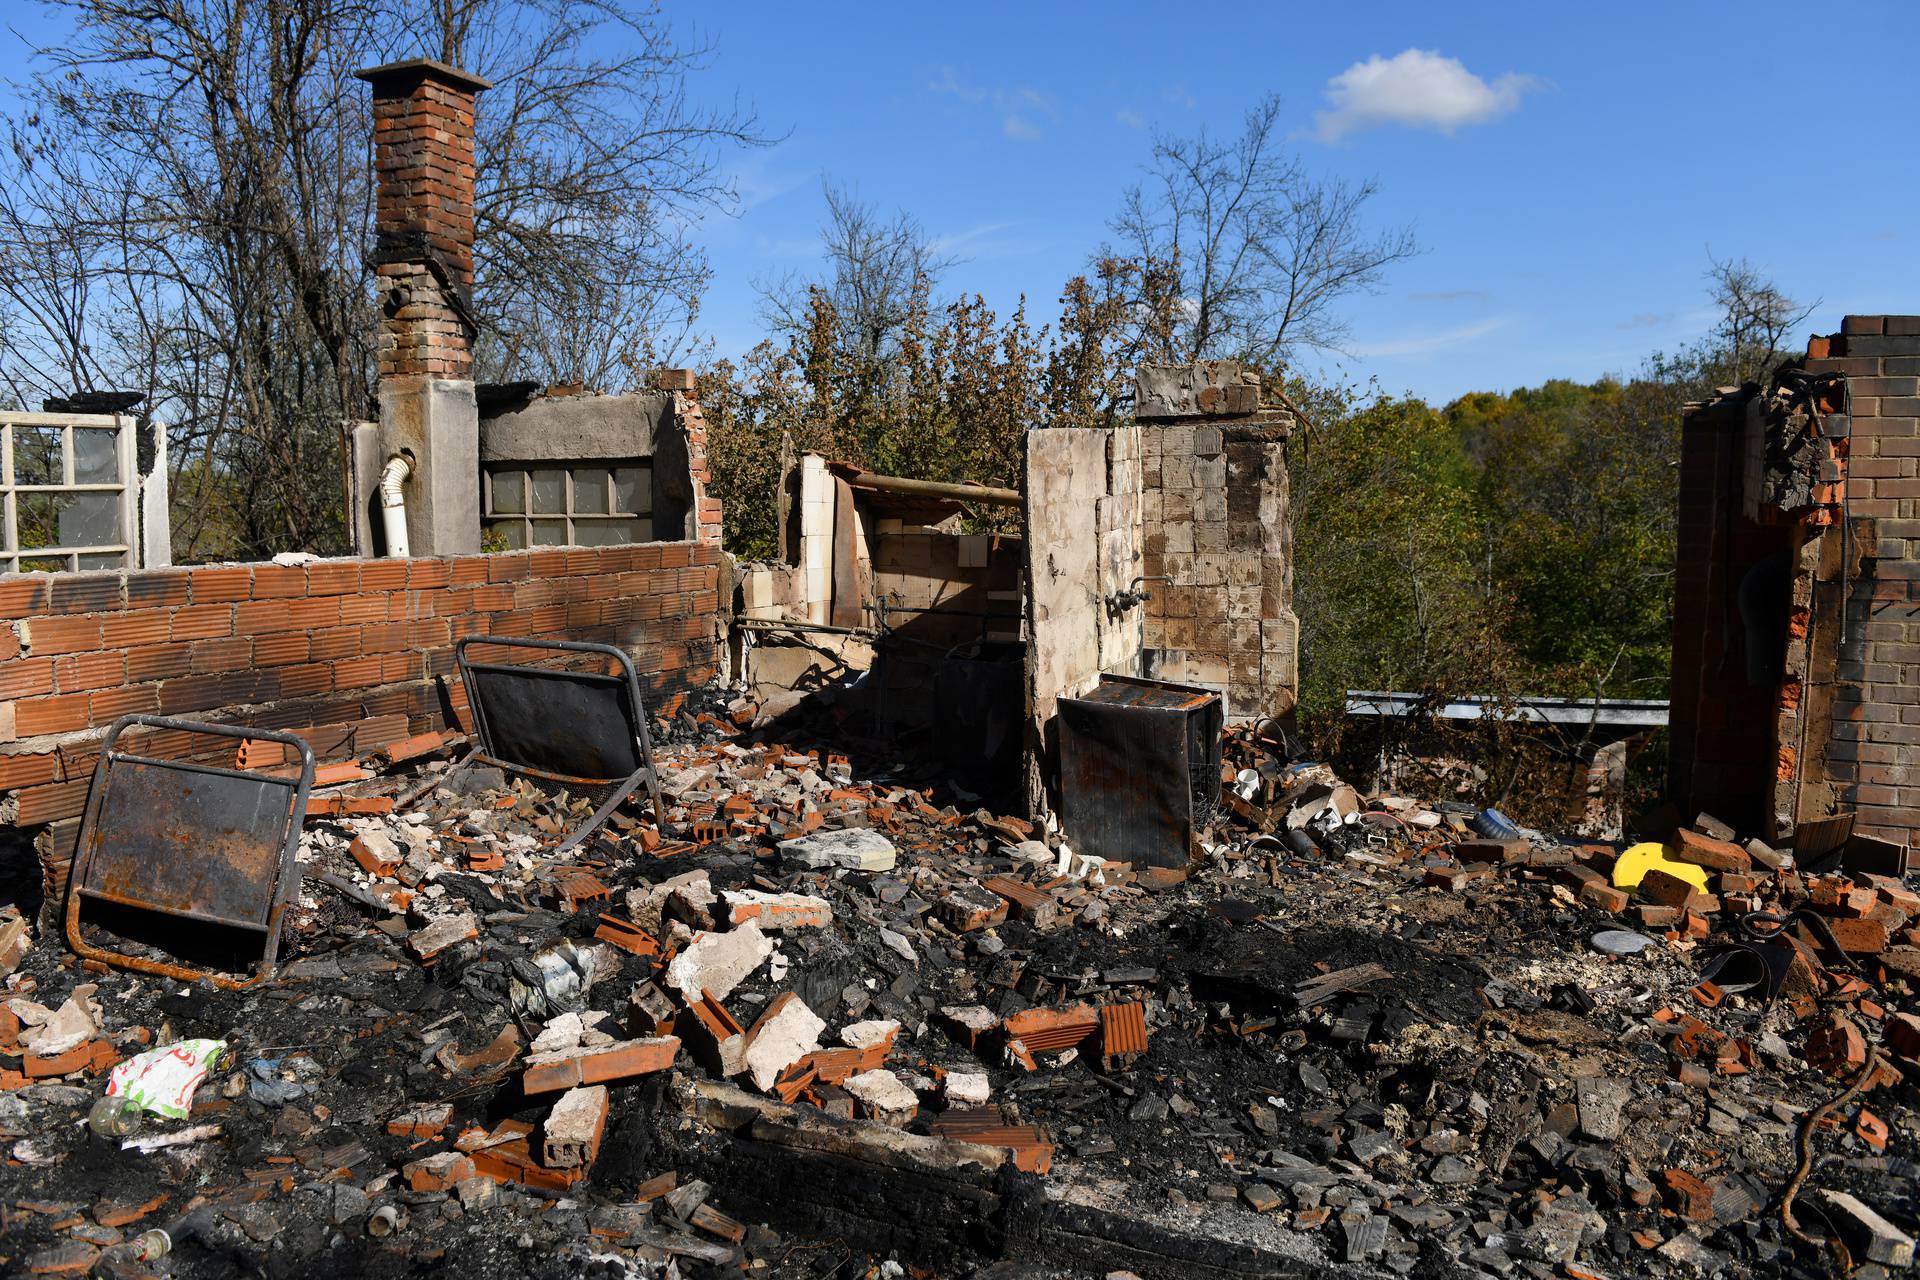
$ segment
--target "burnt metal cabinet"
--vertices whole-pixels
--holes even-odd
[[[1109,674],[1086,697],[1059,700],[1062,818],[1067,839],[1076,852],[1143,866],[1186,867],[1195,831],[1219,804],[1223,705],[1218,694],[1203,688]]]

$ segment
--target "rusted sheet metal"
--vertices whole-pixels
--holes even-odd
[[[256,978],[270,972],[276,959],[285,906],[298,880],[295,851],[315,768],[310,746],[296,735],[146,716],[128,716],[113,724],[102,744],[79,837],[73,879],[66,906],[66,934],[77,954],[125,968],[192,980],[207,976],[221,986],[243,986],[246,980],[92,946],[82,935],[84,905],[95,902],[258,933],[263,947]],[[120,750],[117,740],[134,725],[204,736],[281,743],[301,764],[295,777],[249,772],[186,760],[152,758]]]
[[[1059,700],[1063,826],[1075,852],[1146,866],[1185,867],[1196,826],[1218,802],[1223,711],[1218,694],[1188,686],[1106,675],[1087,697]]]
[[[575,788],[598,788],[608,793],[593,815],[552,849],[558,854],[590,837],[643,782],[648,788],[656,823],[665,831],[665,820],[642,695],[631,660],[625,652],[609,644],[475,635],[458,641],[455,655],[473,714],[476,746],[448,773],[398,802],[402,808],[474,765],[486,765]],[[502,661],[472,662],[468,651],[474,645],[605,657],[614,665],[611,673],[569,670]]]

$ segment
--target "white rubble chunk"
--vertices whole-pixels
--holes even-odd
[[[777,893],[749,889],[726,891],[723,895],[728,923],[738,925],[754,919],[764,931],[794,928],[825,927],[831,924],[833,917],[831,905],[825,899],[811,895],[795,893]]]
[[[710,903],[711,895],[708,872],[699,869],[653,884],[640,885],[628,891],[626,898],[629,918],[642,930],[651,933],[659,931],[669,903],[680,891],[686,891],[690,903],[697,902],[703,889]]]
[[[586,1028],[580,1014],[570,1012],[562,1014],[549,1021],[529,1047],[529,1052],[536,1054],[553,1053],[578,1047],[581,1043]]]
[[[781,841],[779,846],[782,858],[813,869],[847,869],[873,872],[891,870],[897,864],[897,852],[894,845],[884,836],[867,827],[820,831],[804,836]]]
[[[863,1050],[888,1042],[898,1034],[901,1025],[894,1019],[871,1019],[847,1025],[840,1033],[840,1041],[847,1047]]]
[[[984,1072],[965,1072],[947,1071],[943,1083],[943,1092],[948,1104],[963,1106],[985,1106],[991,1099],[990,1077]]]
[[[19,1038],[24,1048],[39,1056],[50,1057],[65,1053],[92,1038],[98,1033],[101,1014],[100,1006],[93,998],[98,984],[83,984],[75,987],[65,1002],[56,1010],[49,1010],[42,1005],[23,998],[10,1000],[7,1007],[31,1030],[24,1031]]]
[[[665,982],[687,999],[697,1000],[703,991],[722,1001],[773,952],[775,944],[753,921],[728,932],[701,932],[669,963]]]
[[[856,1074],[847,1078],[840,1086],[866,1107],[879,1122],[899,1127],[910,1121],[918,1110],[918,1097],[892,1071],[881,1069]]]
[[[462,912],[440,917],[409,936],[408,944],[421,960],[430,960],[449,947],[478,936],[478,920],[472,913]]]
[[[819,1037],[826,1025],[794,992],[787,992],[773,1002],[748,1031],[744,1059],[745,1065],[756,1087],[764,1091],[769,1090],[782,1072],[802,1057],[820,1048]]]
[[[1843,1228],[1851,1243],[1859,1244],[1852,1237],[1863,1237],[1865,1242],[1864,1253],[1866,1259],[1896,1268],[1909,1267],[1915,1260],[1915,1240],[1855,1196],[1838,1190],[1821,1189],[1817,1192],[1837,1214],[1851,1220],[1855,1230],[1850,1233]]]

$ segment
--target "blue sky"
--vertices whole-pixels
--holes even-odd
[[[1413,225],[1426,252],[1393,270],[1384,292],[1351,305],[1353,355],[1328,362],[1346,375],[1433,398],[1634,369],[1648,352],[1697,338],[1709,322],[1703,278],[1709,255],[1748,257],[1797,299],[1822,302],[1808,327],[1827,332],[1845,312],[1920,312],[1920,167],[1913,164],[1912,50],[1920,47],[1920,5],[1856,0],[1817,17],[1802,4],[1427,4],[1069,5],[701,5],[696,29],[719,44],[702,93],[741,92],[786,140],[735,165],[743,202],[737,218],[708,218],[699,230],[717,272],[702,321],[727,351],[758,340],[754,280],[815,266],[823,176],[886,208],[904,207],[966,259],[947,281],[1007,308],[1024,291],[1033,314],[1050,319],[1060,284],[1083,264],[1149,150],[1151,131],[1230,130],[1263,92],[1282,94],[1295,147],[1317,173],[1379,180],[1374,215],[1381,223]]]
[[[1442,401],[1462,392],[1632,371],[1647,353],[1698,338],[1710,320],[1702,277],[1710,254],[1748,257],[1797,299],[1820,302],[1809,328],[1833,330],[1845,312],[1920,312],[1920,167],[1914,164],[1911,51],[1920,47],[1920,7],[1909,0],[1852,0],[1819,13],[1788,3],[1277,3],[1178,10],[1164,5],[669,3],[667,18],[718,51],[692,88],[697,99],[751,101],[779,144],[727,160],[742,199],[735,216],[707,216],[695,230],[716,271],[700,322],[729,354],[762,337],[755,282],[815,268],[824,178],[887,210],[907,209],[959,257],[946,288],[980,293],[1004,312],[1024,292],[1035,320],[1051,320],[1060,285],[1083,266],[1149,151],[1151,132],[1231,131],[1262,93],[1282,94],[1292,145],[1316,173],[1380,182],[1373,219],[1414,227],[1425,252],[1392,270],[1383,292],[1351,303],[1352,354],[1323,361],[1325,371]],[[26,74],[19,40],[0,44],[0,82]],[[7,18],[43,40],[54,25],[35,8]]]

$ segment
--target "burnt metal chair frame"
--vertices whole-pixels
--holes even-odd
[[[315,768],[311,746],[297,735],[253,728],[136,714],[117,719],[103,739],[78,837],[65,908],[65,935],[70,948],[81,957],[134,971],[190,981],[208,979],[226,990],[246,987],[271,975],[276,964],[286,906],[299,882],[297,851]],[[267,843],[255,838],[252,851],[240,844],[232,852],[265,854],[278,845],[263,901],[249,914],[222,913],[216,908],[150,901],[139,896],[139,886],[114,892],[103,880],[114,873],[102,863],[102,856],[116,834],[124,842],[136,833],[105,831],[100,824],[114,795],[116,771],[124,765],[224,781],[225,786],[183,787],[178,798],[193,804],[173,813],[191,812],[194,823],[205,822],[205,831],[169,829],[154,834],[178,847],[181,858],[205,854],[211,862],[220,858],[219,825],[225,817],[244,820],[231,783],[249,784],[263,796],[276,787],[288,793],[284,834]],[[139,911],[264,933],[262,956],[253,977],[243,979],[187,965],[174,964],[94,946],[83,939],[81,909],[87,897]],[[132,727],[191,733],[213,737],[275,742],[293,749],[301,763],[296,776],[248,771],[187,760],[167,759],[118,750],[118,738]],[[251,885],[244,866],[226,859],[236,881]],[[92,883],[98,869],[104,883]],[[229,827],[228,834],[245,834]]]
[[[484,635],[464,637],[456,643],[456,660],[473,720],[475,745],[446,773],[396,801],[396,808],[403,808],[476,766],[489,766],[564,786],[602,788],[610,786],[614,789],[583,824],[545,852],[552,854],[564,853],[597,833],[611,818],[616,809],[645,782],[658,828],[665,834],[666,823],[643,697],[631,658],[618,647],[600,643]],[[475,672],[508,674],[533,672],[542,678],[624,688],[631,711],[630,729],[639,767],[620,779],[582,777],[504,758],[493,716],[498,709],[488,709],[483,681],[474,680]],[[616,673],[585,672],[513,662],[472,663],[467,650],[476,645],[602,656],[616,664]]]

